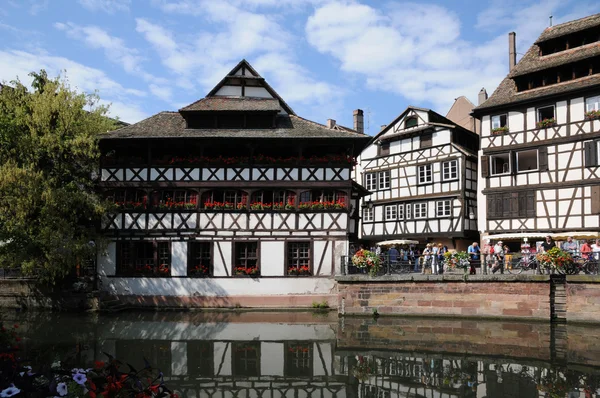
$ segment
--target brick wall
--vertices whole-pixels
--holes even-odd
[[[543,320],[550,320],[550,286],[548,277],[542,276],[529,278],[507,275],[500,277],[471,277],[466,281],[460,276],[420,276],[391,276],[372,279],[348,276],[338,278],[339,300],[339,312],[348,315],[371,315],[375,309],[379,314],[434,316],[516,318]]]
[[[566,293],[567,291],[567,306],[566,308],[567,322],[585,322],[596,323],[600,322],[600,279],[596,276],[579,275],[575,276],[567,276]]]
[[[488,321],[396,317],[383,317],[375,320],[367,318],[347,317],[340,322],[337,344],[338,349],[359,350],[363,349],[374,350],[396,350],[413,352],[452,353],[468,353],[480,356],[504,356],[518,358],[528,358],[549,361],[551,357],[550,350],[551,328],[549,322]]]

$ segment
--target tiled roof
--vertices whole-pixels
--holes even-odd
[[[539,46],[533,45],[508,76],[515,77],[525,75],[534,72],[563,65],[575,62],[600,55],[600,42],[595,42],[587,45],[556,53],[544,56],[539,56]]]
[[[544,30],[536,42],[538,43],[569,34],[597,26],[600,26],[600,14],[597,14],[579,19],[550,27]]]
[[[186,122],[179,112],[161,112],[142,121],[120,129],[102,134],[100,139],[133,139],[156,138],[285,138],[292,139],[315,138],[340,138],[368,140],[372,137],[347,129],[342,130],[336,129],[330,129],[325,126],[294,115],[280,115],[276,117],[276,127],[272,129],[186,129]]]
[[[278,99],[268,98],[232,97],[226,96],[216,96],[214,97],[205,97],[179,110],[182,111],[216,111],[220,112],[225,111],[280,111],[281,107]]]

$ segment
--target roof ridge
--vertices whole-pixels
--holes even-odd
[[[600,13],[595,13],[597,14],[594,14],[583,17],[569,21],[564,22],[556,25],[550,26],[544,29],[543,33],[544,32],[548,30],[552,30],[555,28],[574,23],[581,22],[582,20],[591,19],[595,17],[600,17]]]

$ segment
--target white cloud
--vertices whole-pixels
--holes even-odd
[[[90,93],[97,90],[104,103],[112,101],[115,105],[111,108],[112,115],[117,115],[127,122],[135,122],[146,116],[141,110],[136,98],[145,94],[141,91],[124,87],[110,78],[101,70],[86,66],[79,63],[63,57],[49,55],[41,51],[35,53],[16,50],[0,50],[0,81],[9,81],[19,78],[25,85],[30,85],[32,80],[28,75],[32,71],[46,70],[51,77],[65,72],[71,86],[78,91]]]
[[[150,83],[149,88],[152,94],[161,99],[167,102],[171,101],[172,97],[172,91],[170,87],[166,86],[160,86],[155,84],[151,84]]]
[[[110,14],[121,11],[128,11],[132,0],[77,0],[80,5],[87,9],[91,11],[102,11]]]

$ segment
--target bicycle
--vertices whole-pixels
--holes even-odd
[[[582,272],[585,274],[598,274],[598,264],[597,260],[592,257],[586,259],[578,256],[574,256],[573,261],[573,266],[565,268],[565,273],[568,275],[576,275]]]
[[[519,261],[506,268],[506,271],[511,274],[520,274],[525,271],[534,270],[538,269],[538,264],[535,256],[522,256]]]

